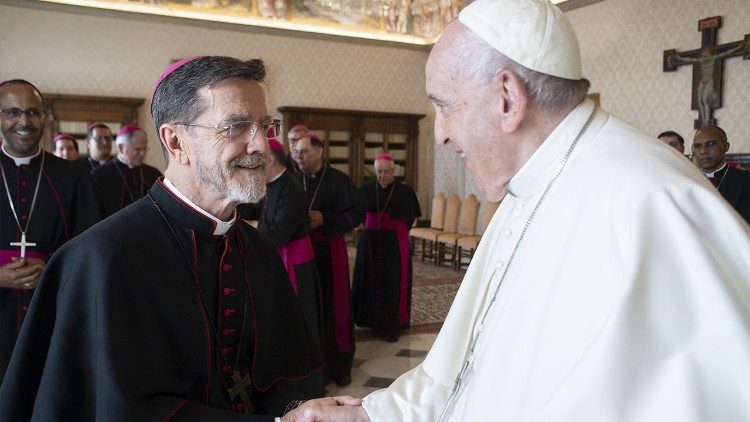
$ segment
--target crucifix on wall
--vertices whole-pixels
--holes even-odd
[[[745,59],[750,59],[750,34],[746,34],[743,40],[720,45],[717,44],[717,33],[721,25],[721,16],[710,17],[699,21],[698,29],[702,34],[702,48],[680,53],[673,49],[663,51],[663,72],[675,71],[680,66],[686,64],[693,64],[692,103],[692,109],[699,111],[699,117],[694,123],[695,129],[716,124],[713,114],[713,110],[722,106],[722,80],[724,60],[732,57],[741,56]]]

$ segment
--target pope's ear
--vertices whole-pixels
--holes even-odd
[[[523,81],[515,72],[505,69],[493,79],[494,88],[499,95],[498,100],[500,102],[498,111],[501,119],[501,128],[506,133],[511,133],[516,131],[525,117],[529,101],[528,92]]]
[[[186,153],[184,141],[178,133],[177,129],[177,125],[166,123],[159,128],[159,136],[162,144],[166,150],[169,157],[169,161],[181,164],[189,164],[189,159]]]

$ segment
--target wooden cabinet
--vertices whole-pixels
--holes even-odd
[[[131,123],[138,124],[138,108],[146,101],[142,98],[87,96],[47,93],[43,95],[48,118],[44,141],[46,149],[50,149],[51,139],[59,132],[66,132],[71,134],[77,139],[81,153],[86,154],[86,146],[87,126],[93,122],[101,122],[107,124],[115,134],[122,125]]]
[[[325,157],[332,166],[348,174],[357,185],[374,177],[373,161],[380,152],[388,152],[393,156],[396,166],[395,173],[397,178],[416,190],[417,186],[418,140],[419,133],[418,122],[425,115],[347,110],[309,108],[283,106],[277,109],[282,113],[285,126],[284,138],[291,126],[302,123],[325,140]]]

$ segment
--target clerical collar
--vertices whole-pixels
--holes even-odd
[[[555,128],[548,136],[541,145],[509,182],[508,191],[511,195],[518,197],[530,197],[542,191],[547,185],[559,166],[561,159],[577,137],[587,119],[597,106],[593,101],[586,99],[570,112]],[[597,110],[585,132],[581,136],[582,141],[595,133],[606,123],[606,113]]]
[[[165,177],[163,181],[165,186],[180,199],[196,211],[215,222],[216,226],[213,235],[220,236],[225,235],[234,224],[237,217],[236,209],[233,216],[230,220],[226,222],[219,219],[201,208],[179,191],[171,181]]]
[[[286,171],[286,168],[279,173],[279,174],[274,177],[269,181],[267,182],[268,184],[272,183],[281,177]]]
[[[714,178],[716,173],[720,173],[721,172],[725,169],[727,165],[725,161],[720,167],[712,172],[703,172],[704,175],[709,178]]]
[[[42,149],[39,145],[38,150],[35,154],[27,157],[15,157],[9,154],[6,149],[4,143],[0,148],[5,155],[10,158],[14,161],[16,166],[29,165],[32,159],[36,157],[42,153]]]
[[[114,160],[115,160],[121,164],[128,167],[128,169],[132,169],[136,167],[126,163],[122,160],[118,157],[120,156],[115,156]]]
[[[327,163],[323,162],[320,169],[315,173],[314,174],[310,174],[304,173],[305,175],[306,176],[313,179],[317,178],[324,172],[326,167],[326,164]]]

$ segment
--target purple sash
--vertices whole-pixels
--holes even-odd
[[[280,255],[287,270],[291,284],[296,294],[298,294],[298,287],[296,277],[295,265],[307,263],[314,260],[315,257],[309,235],[294,240],[280,247],[279,250]]]
[[[410,258],[408,229],[405,221],[400,219],[392,219],[387,212],[380,213],[380,221],[378,221],[378,212],[366,212],[364,228],[368,230],[374,230],[395,231],[399,247],[400,265],[400,300],[399,313],[400,323],[403,325],[409,324],[408,306],[407,302],[408,298],[408,290],[409,262]]]
[[[324,241],[328,243],[331,256],[332,284],[334,324],[336,340],[337,351],[343,353],[351,353],[350,322],[350,301],[349,272],[348,257],[344,235],[327,236],[321,228],[310,229],[310,238],[314,241]]]

